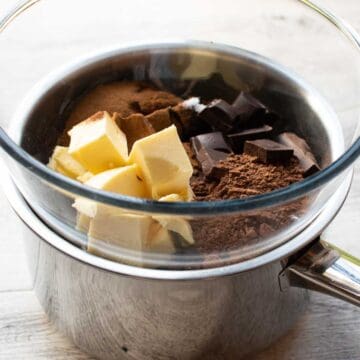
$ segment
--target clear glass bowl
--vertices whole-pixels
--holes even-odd
[[[0,144],[10,156],[8,162],[14,182],[36,213],[66,240],[98,256],[135,266],[182,269],[216,267],[239,262],[256,257],[280,246],[296,236],[312,223],[327,205],[348,174],[350,166],[360,153],[360,141],[358,131],[360,79],[359,74],[359,43],[355,32],[345,23],[309,1],[280,0],[272,1],[212,1],[205,5],[200,1],[182,1],[180,8],[167,1],[131,1],[124,6],[117,1],[42,1],[25,2],[1,23],[0,47],[2,51],[0,62],[2,70],[12,74],[13,80],[1,97],[0,110],[4,118],[12,119],[5,124],[11,138],[0,132]],[[307,139],[322,167],[320,172],[288,187],[265,194],[236,200],[201,202],[168,203],[128,197],[93,189],[53,171],[45,165],[64,127],[72,105],[88,88],[116,80],[154,81],[158,87],[181,95],[190,82],[201,79],[205,89],[213,89],[213,96],[231,101],[236,93],[243,90],[253,93],[272,109],[281,114],[289,127]],[[98,209],[99,218],[80,217],[72,206],[75,200],[84,202],[91,209]],[[157,245],[149,247],[148,236],[157,233]],[[100,232],[95,224],[99,221],[103,224]]]

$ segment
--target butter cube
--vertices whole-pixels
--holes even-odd
[[[135,142],[129,157],[129,163],[135,163],[139,165],[142,171],[148,190],[154,199],[158,199],[165,195],[175,193],[180,193],[188,188],[190,178],[192,174],[193,170],[189,159],[180,140],[175,126],[173,125],[159,132],[139,140]]]
[[[159,201],[168,202],[185,202],[193,200],[194,196],[193,192],[190,186],[188,186],[188,188],[183,191],[179,194],[172,194],[166,195],[160,198]]]
[[[104,256],[108,258],[114,258],[114,255],[119,252],[120,248],[130,249],[142,251],[148,238],[150,227],[153,221],[150,216],[146,216],[133,214],[108,214],[98,213],[90,222],[88,237],[88,251],[94,254]]]
[[[190,244],[194,244],[192,229],[190,223],[186,219],[175,216],[153,216],[153,219],[160,223],[163,227],[170,231],[177,233],[186,241]],[[165,201],[169,202],[184,201],[184,196],[177,194],[170,194],[159,199],[159,201]]]
[[[94,174],[90,172],[85,172],[85,173],[77,177],[77,180],[83,183],[84,183],[94,176]]]
[[[149,232],[148,239],[146,245],[147,249],[151,251],[171,253],[175,251],[175,248],[173,242],[171,233],[166,229],[159,223],[154,220],[150,227]]]
[[[168,230],[176,233],[180,235],[184,240],[190,244],[194,244],[195,240],[194,242],[193,234],[191,226],[187,220],[173,216],[154,216],[153,219],[159,222],[162,226]]]
[[[69,153],[89,171],[96,174],[106,170],[126,165],[128,154],[127,142],[125,134],[119,128],[116,124],[114,119],[106,112],[99,112],[75,126],[69,131],[70,139]]]
[[[147,198],[147,191],[141,173],[139,166],[135,164],[105,171],[92,177],[84,183],[84,184],[94,188],[117,193],[125,195],[143,198]],[[96,201],[78,197],[73,205],[78,211],[90,217],[94,217],[96,214],[100,206],[105,209],[107,208],[112,209],[112,207],[98,204]]]
[[[185,200],[181,195],[177,194],[170,194],[165,196],[164,196],[159,199],[159,201],[164,202],[184,202]]]
[[[136,164],[130,165],[105,171],[99,174],[95,175],[85,182],[86,185],[99,189],[112,192],[119,193],[124,195],[144,198],[147,197],[146,188],[139,166]]]
[[[91,218],[88,216],[82,213],[78,212],[77,214],[76,223],[76,229],[82,232],[88,232]]]
[[[78,177],[83,175],[87,170],[77,161],[69,154],[67,147],[60,146],[56,146],[50,159],[48,166],[54,170],[64,175],[74,179]]]

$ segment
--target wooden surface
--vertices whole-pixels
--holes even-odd
[[[90,358],[82,353],[71,344],[49,323],[32,290],[32,285],[27,270],[22,241],[18,233],[19,223],[6,202],[4,194],[0,191],[0,273],[0,359],[65,359],[74,360]],[[276,344],[255,358],[257,360],[298,360],[302,359],[321,360],[353,360],[360,359],[360,310],[352,306],[326,296],[314,294],[308,311],[288,334]],[[359,221],[360,217],[360,165],[358,161],[356,175],[350,195],[343,209],[324,235],[326,239],[360,257]],[[24,74],[20,75],[13,71],[13,64],[28,66],[22,58],[13,55],[5,54],[1,49],[0,64],[1,79],[0,86],[0,125],[7,125],[8,117],[15,108],[20,98],[30,88],[31,82]],[[358,0],[347,0],[343,2],[335,0],[323,0],[360,30],[360,6]],[[345,117],[354,118],[354,114],[359,114],[360,104],[359,94],[354,94],[354,98],[344,97],[343,108],[336,108]],[[51,51],[51,45],[38,44],[37,48],[40,65],[46,66],[46,54]],[[336,83],[343,80],[340,71],[319,79],[319,84],[327,79]],[[0,15],[10,5],[15,2],[11,0],[0,0]],[[26,42],[20,44],[15,41],[9,41],[6,45],[25,47],[30,45]],[[278,19],[287,21],[287,12]],[[42,66],[35,66],[31,71],[37,72]],[[334,87],[329,85],[329,98]],[[302,26],[307,26],[306,20],[302,19]],[[64,46],[64,58],[68,47]],[[74,44],[69,43],[68,48],[71,48]],[[0,49],[3,45],[0,38]]]

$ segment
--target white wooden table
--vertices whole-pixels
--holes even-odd
[[[78,350],[51,325],[42,310],[32,290],[32,285],[29,277],[21,238],[19,236],[19,221],[10,209],[0,189],[0,356],[0,360],[11,359],[72,359],[89,359],[89,357]],[[288,334],[276,344],[257,356],[255,360],[298,360],[302,359],[333,360],[353,360],[360,359],[360,310],[352,306],[326,296],[314,294],[308,311]],[[326,232],[326,239],[342,247],[360,257],[359,221],[360,217],[360,164],[358,160],[356,174],[350,195],[342,211]],[[0,95],[0,125],[6,125],[8,115],[16,103],[15,99],[27,90],[26,76],[16,84],[7,80],[10,75],[7,62],[1,60],[6,55],[0,51],[0,93],[7,95],[7,103]],[[341,2],[337,0],[323,0],[324,3],[330,6],[348,20],[360,31],[360,0],[348,0]],[[360,108],[360,97],[358,102],[353,103],[343,109],[346,114],[358,113]],[[0,0],[0,14],[15,1],[12,0]],[[14,99],[14,103],[8,102],[8,98]],[[358,227],[354,227],[357,221]]]

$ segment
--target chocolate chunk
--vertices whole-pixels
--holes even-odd
[[[197,158],[200,163],[203,172],[207,177],[214,178],[221,178],[227,171],[227,169],[218,166],[219,162],[227,158],[229,154],[222,152],[210,149],[206,149],[202,148],[197,154]]]
[[[252,156],[256,156],[261,162],[265,163],[284,162],[288,162],[291,158],[294,152],[293,149],[281,144],[268,139],[261,139],[257,140],[251,141],[246,141],[244,145],[244,153]]]
[[[264,124],[268,124],[272,125],[275,121],[277,119],[277,115],[269,110],[266,106],[253,96],[248,93],[241,92],[235,100],[232,105],[235,110],[237,114],[237,126],[240,128],[251,126],[252,127],[257,127]]]
[[[201,148],[209,149],[226,153],[232,153],[232,151],[228,144],[226,142],[221,132],[212,132],[210,133],[204,134],[196,136],[191,139],[191,143],[195,151],[200,151]]]
[[[146,115],[146,118],[155,130],[156,131],[160,131],[167,127],[171,126],[172,122],[170,116],[169,110],[170,109],[167,108],[163,109],[157,110],[148,115]]]
[[[116,112],[113,116],[114,116],[116,122],[120,128],[125,134],[127,138],[128,150],[130,151],[135,141],[155,133],[155,130],[145,116],[141,114],[134,114],[129,116],[125,118],[121,118]]]
[[[249,129],[241,131],[232,134],[226,135],[229,140],[232,148],[236,153],[240,153],[243,151],[244,143],[245,141],[259,139],[270,136],[273,129],[272,127],[268,125],[264,125],[264,126],[256,128]]]
[[[213,177],[217,178],[222,176],[226,169],[217,166],[221,160],[226,159],[232,152],[230,148],[225,141],[223,135],[219,132],[212,133],[204,134],[191,138],[191,144],[194,151],[197,159],[201,167],[204,174],[209,177]]]
[[[233,107],[225,101],[220,99],[216,99],[207,105],[199,114],[199,118],[203,120],[209,124],[214,130],[218,130],[226,133],[232,130],[234,125],[235,120],[237,115]]]
[[[199,96],[202,100],[207,101],[220,97],[228,101],[232,101],[237,95],[237,91],[231,86],[227,84],[223,77],[220,73],[212,73],[208,78],[204,79],[195,79],[190,90],[187,94],[189,96]]]
[[[290,147],[294,150],[294,155],[298,158],[300,165],[303,170],[303,176],[305,177],[310,176],[321,170],[309,146],[306,141],[302,138],[293,133],[289,132],[285,132],[278,136],[278,141],[283,144]]]

